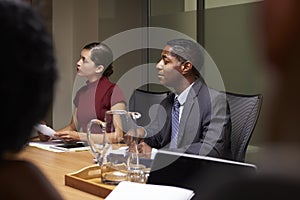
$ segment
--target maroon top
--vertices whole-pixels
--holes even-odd
[[[77,109],[77,126],[82,129],[83,133],[87,131],[87,125],[90,120],[96,118],[104,122],[105,112],[111,109],[111,107],[117,103],[122,102],[126,103],[125,98],[120,88],[115,84],[109,81],[108,77],[101,77],[99,81],[91,82],[93,83],[87,82],[85,86],[81,87],[77,92],[75,97],[73,101],[74,104]]]

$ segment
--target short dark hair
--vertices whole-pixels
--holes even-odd
[[[99,42],[92,42],[87,44],[82,48],[85,49],[90,50],[94,47],[100,44]]]
[[[85,45],[83,49],[86,49],[91,50],[91,59],[97,66],[102,65],[103,65],[105,69],[103,73],[103,76],[109,77],[112,73],[113,75],[113,68],[112,64],[113,60],[113,54],[111,49],[105,44],[97,42],[93,42],[86,45]]]
[[[202,68],[204,61],[203,49],[200,44],[191,40],[185,39],[174,39],[167,42],[168,46],[172,47],[172,52],[170,52],[173,56],[177,58],[180,62],[190,61],[193,65],[193,69],[196,75],[200,76],[200,72]]]
[[[4,152],[12,152],[20,150],[26,143],[31,134],[33,126],[41,120],[46,114],[53,99],[54,86],[57,75],[52,39],[48,33],[44,24],[37,12],[29,5],[20,1],[6,0],[0,0],[0,43],[2,46],[0,54],[2,76],[0,80],[0,89],[1,93],[0,108],[2,116],[1,127],[1,137],[4,142],[0,146],[0,153],[2,157]]]

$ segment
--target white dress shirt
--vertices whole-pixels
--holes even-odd
[[[181,93],[179,95],[175,94],[174,101],[176,97],[177,99],[178,97],[178,100],[180,104],[179,119],[179,123],[181,118],[181,117],[185,102],[187,98],[189,92],[191,88],[194,83],[193,83],[188,87]]]

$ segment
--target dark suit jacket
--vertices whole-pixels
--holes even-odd
[[[209,88],[199,80],[193,85],[187,97],[182,113],[179,126],[178,145],[178,149],[173,150],[194,154],[231,159],[231,140],[230,142],[231,128],[230,112],[225,94]],[[160,148],[168,149],[171,138],[171,118],[172,107],[174,100],[174,94],[171,94],[162,101],[158,109],[156,117],[149,126],[145,127],[147,133],[147,137],[144,141],[153,148],[162,149]]]

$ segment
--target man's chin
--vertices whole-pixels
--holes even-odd
[[[163,77],[158,77],[159,81],[160,84],[166,87],[173,87],[173,83],[172,85],[171,83],[166,81]]]
[[[159,79],[159,82],[160,84],[165,86],[166,85],[165,81],[161,78],[157,78]]]

